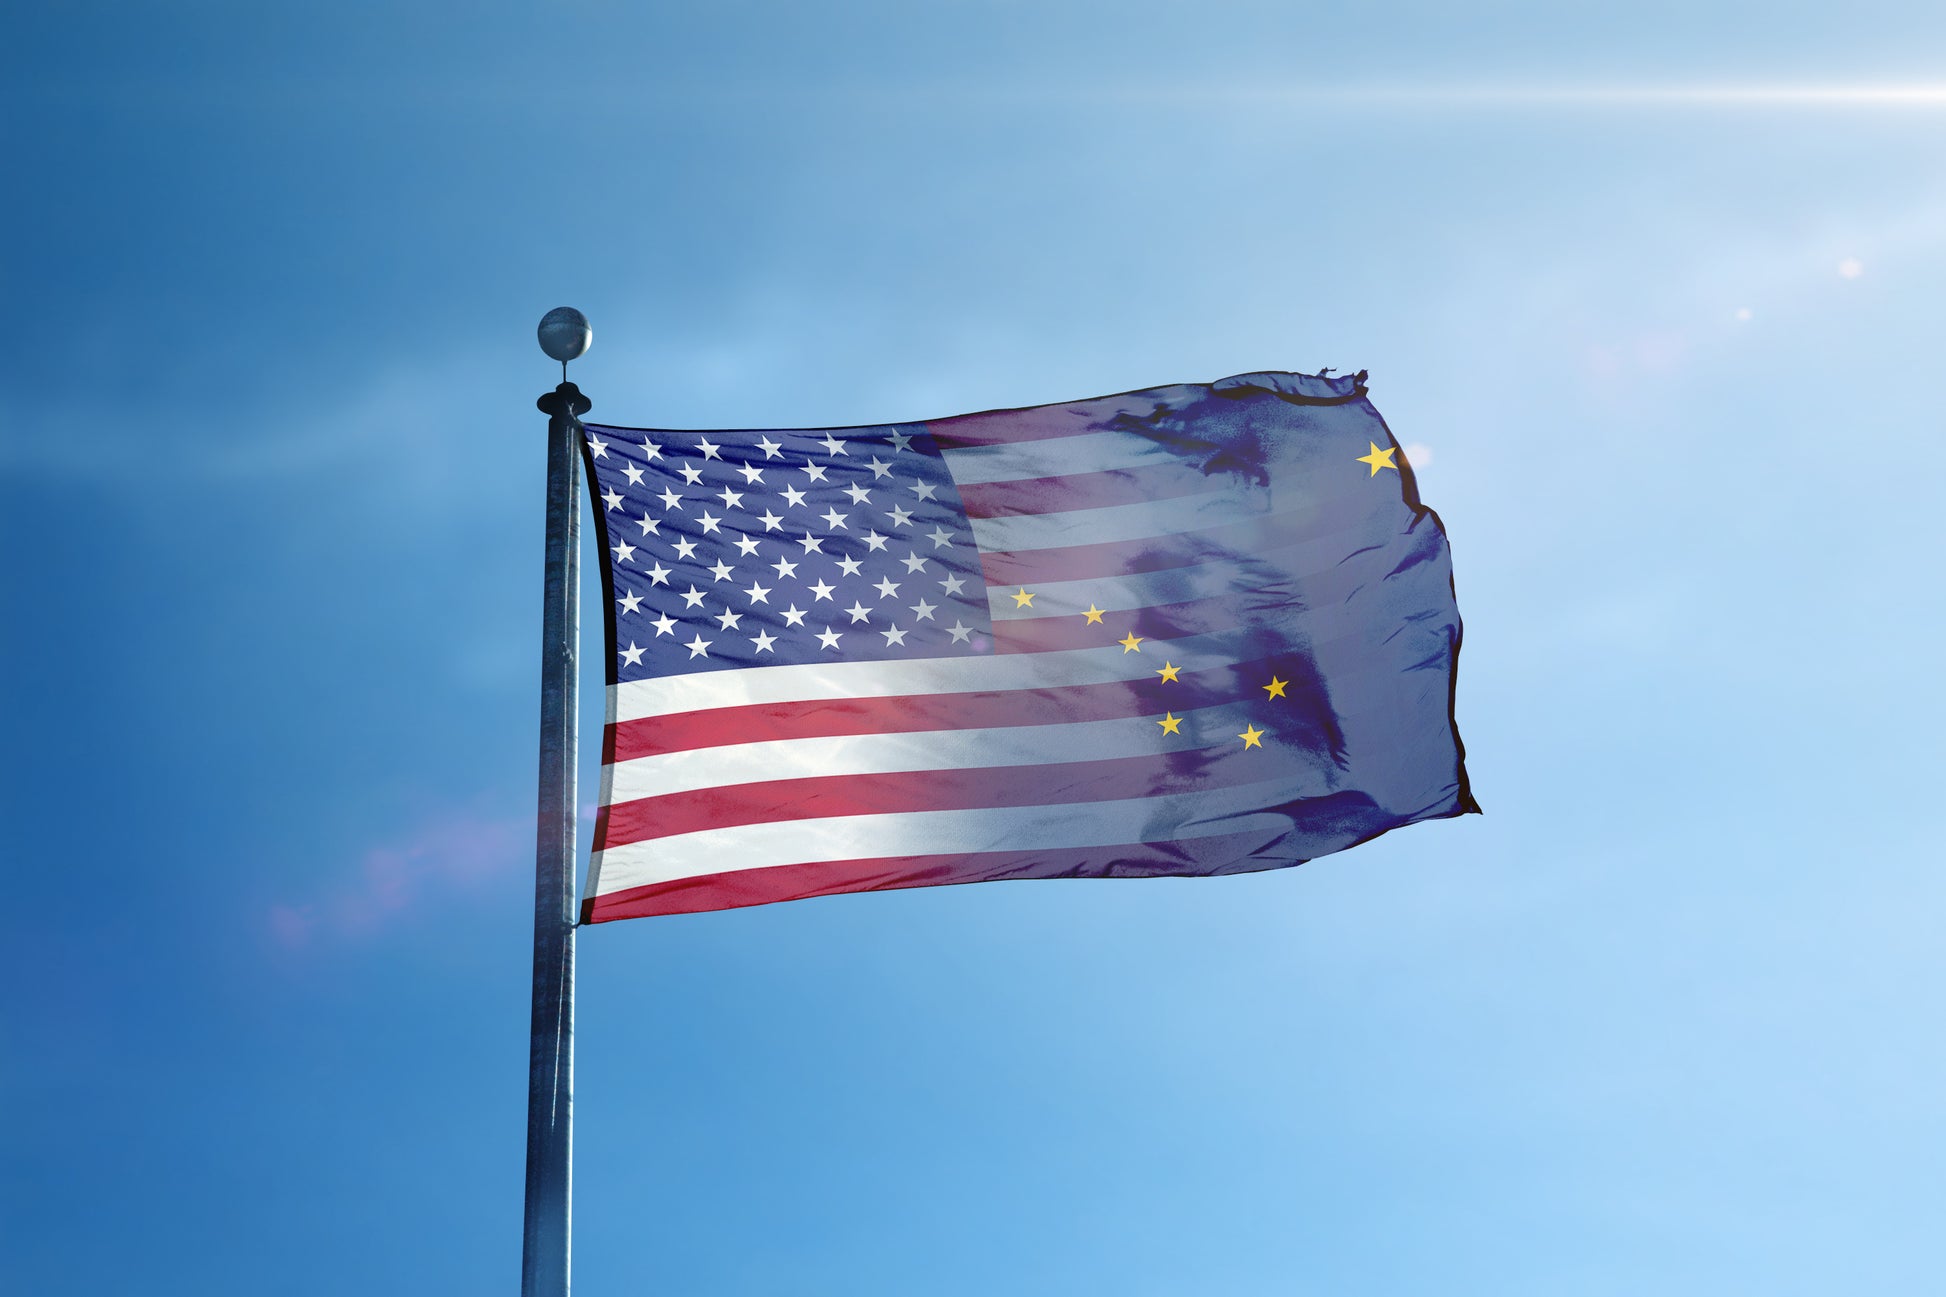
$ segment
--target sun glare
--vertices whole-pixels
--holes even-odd
[[[1621,105],[1659,106],[1663,105],[1815,107],[1946,107],[1946,83],[1887,85],[1801,85],[1779,84],[1731,85],[1533,85],[1476,83],[1443,85],[1342,87],[1316,86],[1276,92],[1280,96],[1381,101],[1496,104]]]
[[[1740,86],[1595,89],[1590,94],[1591,98],[1610,97],[1621,100],[1715,103],[1760,105],[1764,104],[1926,106],[1946,106],[1946,85],[1910,85],[1904,86]]]

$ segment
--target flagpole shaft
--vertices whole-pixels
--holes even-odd
[[[536,886],[522,1297],[567,1297],[570,1278],[573,1025],[577,797],[580,454],[580,415],[590,404],[570,382],[536,402],[549,415]]]

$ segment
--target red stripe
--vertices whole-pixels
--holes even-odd
[[[1157,391],[1131,393],[1076,403],[991,411],[928,422],[925,428],[941,451],[1043,440],[1101,432],[1117,415],[1154,416]]]
[[[1197,791],[1238,783],[1276,779],[1301,762],[1314,769],[1310,754],[1269,745],[1248,751],[1238,742],[1215,747],[1070,763],[807,777],[718,786],[633,800],[604,807],[598,816],[594,841],[598,849],[716,828],[847,816],[1016,807],[1125,800]]]
[[[1035,852],[993,852],[833,861],[735,871],[644,886],[587,898],[582,907],[583,922],[596,923],[629,918],[715,911],[826,895],[1018,879],[1196,876],[1253,872],[1303,863],[1281,839],[1242,833],[1165,843],[1141,843]]]
[[[1171,462],[1132,469],[1122,469],[959,485],[961,501],[967,516],[979,518],[1052,513],[1146,502],[1208,492],[1219,481],[1188,462]]]
[[[1126,718],[1154,714],[1158,705],[1182,710],[1229,701],[1254,684],[1266,663],[1246,662],[1194,672],[1184,671],[1173,681],[1163,681],[1158,673],[1147,680],[1030,689],[744,705],[639,719],[606,726],[603,757],[605,764],[680,751],[772,740],[945,730],[981,729]]]
[[[999,654],[1015,654],[1095,648],[1112,648],[1134,625],[1132,619],[1147,610],[1105,614],[1102,623],[1090,624],[1078,613],[1040,618],[998,620],[993,623],[994,651]],[[1161,648],[1146,642],[1154,637],[1145,635],[1142,647]]]

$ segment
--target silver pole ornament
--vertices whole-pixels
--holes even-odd
[[[559,307],[545,313],[538,327],[538,337],[541,348],[547,356],[565,365],[588,351],[592,340],[592,332],[587,318],[577,309],[570,307]]]

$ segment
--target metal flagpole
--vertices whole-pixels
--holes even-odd
[[[538,329],[542,350],[562,364],[563,383],[536,403],[549,416],[535,923],[522,1282],[521,1297],[565,1297],[569,1293],[571,1216],[573,1017],[577,811],[576,784],[579,607],[580,417],[592,404],[566,377],[566,363],[587,351],[592,334],[582,313],[566,307],[548,312]]]

